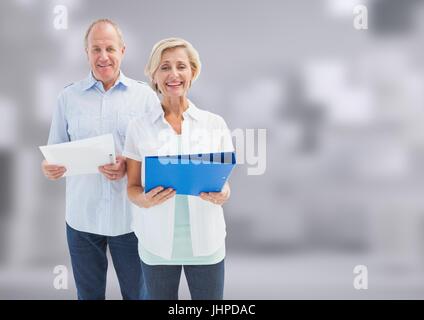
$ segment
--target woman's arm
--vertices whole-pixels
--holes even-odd
[[[225,152],[234,151],[234,146],[233,146],[231,134],[225,121],[221,116],[217,116],[216,128],[220,134],[221,138],[221,143],[220,148],[221,152]],[[220,192],[202,192],[200,195],[201,199],[211,202],[218,205],[222,205],[229,200],[231,192],[228,180],[224,185]]]
[[[127,191],[130,201],[140,207],[147,208],[157,205],[162,203],[170,198],[175,195],[175,191],[171,188],[165,189],[160,186],[150,190],[147,194],[145,193],[141,183],[141,162],[127,158],[127,174],[128,178]]]
[[[131,159],[127,158],[127,176],[128,180],[127,185],[127,191],[130,201],[139,206],[140,206],[140,197],[144,190],[141,184],[141,162]]]

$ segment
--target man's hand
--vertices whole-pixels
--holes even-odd
[[[162,203],[174,196],[177,192],[171,188],[164,189],[164,188],[160,186],[151,190],[147,193],[142,193],[137,197],[136,204],[141,207],[144,208],[149,208],[151,207]]]
[[[62,166],[49,164],[48,163],[46,160],[43,160],[41,164],[42,171],[46,178],[47,178],[51,180],[56,180],[62,177],[66,171],[66,168]]]
[[[99,167],[99,171],[108,179],[113,181],[121,179],[125,176],[126,172],[126,162],[125,157],[119,156],[116,157],[116,162],[115,164],[111,164],[105,165]]]
[[[225,183],[225,184],[222,189],[221,192],[209,192],[207,193],[203,192],[200,194],[200,198],[204,200],[212,202],[213,204],[222,205],[229,199],[230,195],[230,188],[228,183]]]

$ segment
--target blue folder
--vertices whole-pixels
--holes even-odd
[[[224,184],[228,179],[236,163],[235,152],[224,152],[222,153],[215,153],[188,155],[156,156],[151,156],[145,157],[145,192],[148,192],[156,187],[161,186],[165,188],[173,188],[177,194],[198,196],[202,192],[220,192]]]

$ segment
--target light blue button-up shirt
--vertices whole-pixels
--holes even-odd
[[[114,86],[105,92],[102,83],[94,78],[91,73],[86,79],[67,86],[60,94],[58,98],[58,104],[53,116],[49,137],[48,144],[55,144],[93,137],[104,134],[112,133],[115,141],[116,155],[122,154],[127,126],[129,121],[147,112],[160,102],[157,96],[151,88],[144,83],[127,78],[121,71],[120,75]],[[114,236],[125,234],[131,232],[131,218],[130,204],[126,194],[127,181],[126,177],[117,181],[110,181],[100,173],[66,177],[66,221],[68,225],[77,230],[101,235]]]

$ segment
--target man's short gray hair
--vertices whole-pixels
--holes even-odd
[[[88,38],[91,31],[93,27],[97,24],[102,23],[106,23],[111,25],[112,26],[113,26],[117,33],[120,40],[120,44],[122,48],[123,47],[125,46],[122,33],[119,27],[116,23],[109,19],[103,18],[104,19],[99,19],[91,23],[86,32],[84,40],[85,49],[88,49]]]

